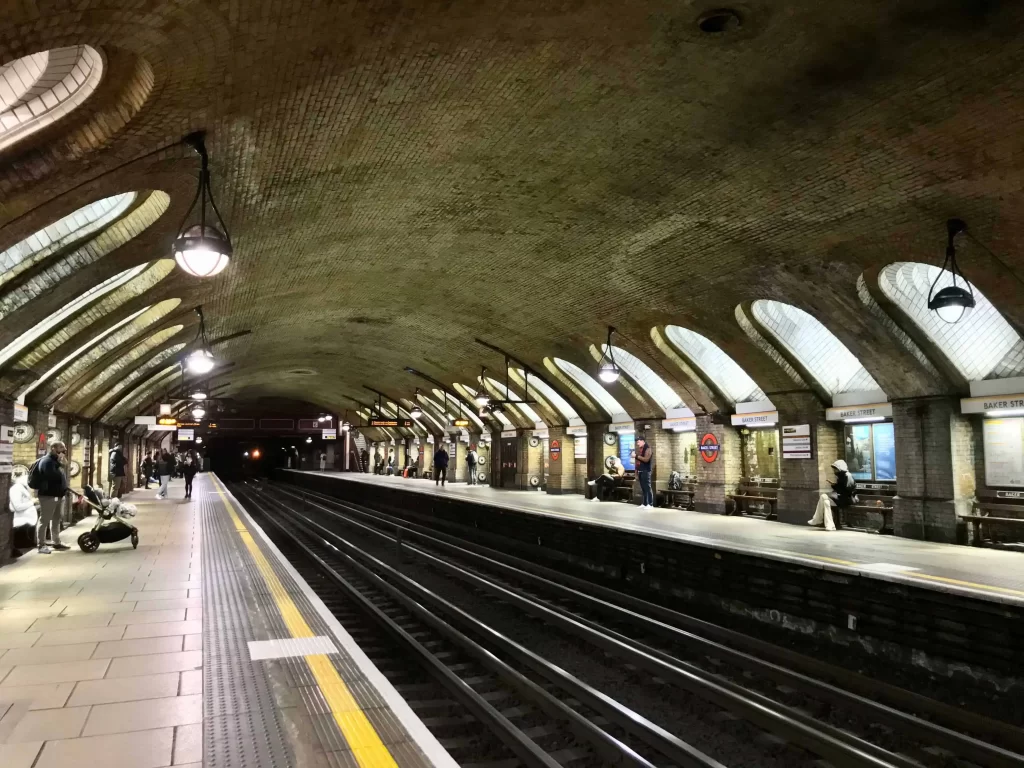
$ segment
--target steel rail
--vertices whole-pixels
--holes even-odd
[[[706,755],[656,724],[507,637],[383,562],[363,552],[346,540],[277,500],[270,497],[285,513],[306,521],[305,530],[312,526],[333,537],[336,543],[323,542],[336,551],[339,545],[361,559],[365,559],[393,579],[432,604],[436,608],[458,619],[463,625],[492,641],[495,645],[551,682],[560,686],[569,693],[633,735],[681,765],[691,768],[725,768],[722,764]],[[646,760],[637,761],[634,752],[586,720],[589,740],[597,739],[599,747],[623,747],[628,751],[624,757],[634,764],[651,766]],[[573,717],[567,718],[564,710],[559,709],[558,717],[573,720],[581,716],[569,709]],[[432,624],[441,620],[429,612],[425,618]],[[440,625],[446,631],[450,629],[443,621]]]
[[[936,738],[946,739],[948,734],[974,741],[962,744],[969,753],[981,749],[990,757],[998,757],[1000,748],[953,730],[959,728],[1012,747],[1016,752],[1002,750],[1003,756],[1010,755],[1019,760],[1008,765],[1022,765],[1020,753],[1024,752],[1024,731],[1009,724],[958,708],[906,689],[856,673],[730,629],[705,621],[586,580],[426,526],[320,493],[299,488],[302,494],[309,494],[358,514],[411,528],[415,533],[479,554],[543,579],[554,589],[559,587],[572,591],[600,611],[612,616],[624,608],[648,619],[659,619],[649,628],[667,638],[690,642],[675,632],[687,634],[696,642],[705,643],[712,639],[718,641],[715,653],[734,654],[741,648],[741,656],[729,656],[737,663],[749,658],[760,666],[767,659],[774,665],[763,670],[776,669],[787,675],[798,675],[818,683],[824,680],[832,681],[841,693],[860,697],[855,700],[873,708],[884,706],[873,698],[886,702],[888,706],[925,714],[935,722],[918,717],[909,725],[926,727]],[[278,485],[274,485],[275,491],[296,496]],[[933,729],[944,726],[945,733]]]
[[[865,740],[803,714],[766,696],[753,692],[689,663],[678,660],[667,662],[636,647],[635,641],[624,641],[582,623],[576,618],[525,597],[411,545],[405,545],[406,551],[412,551],[434,565],[570,633],[613,655],[619,656],[657,676],[691,692],[811,752],[843,766],[870,766],[874,768],[918,768],[920,763],[882,749]],[[354,520],[348,520],[348,524],[358,526],[370,533],[393,540],[390,536]],[[332,538],[342,538],[307,517],[301,516]],[[319,505],[315,505],[329,514],[340,515]]]

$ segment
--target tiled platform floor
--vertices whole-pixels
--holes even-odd
[[[191,505],[183,501],[180,480],[168,501],[154,501],[153,492],[138,491],[129,499],[139,507],[140,546],[136,552],[127,541],[102,546],[95,554],[85,554],[74,545],[78,535],[96,522],[90,517],[61,534],[70,551],[44,555],[33,553],[0,570],[0,764],[5,768],[66,768],[100,764],[107,768],[157,768],[170,765],[202,765],[202,619],[200,569],[200,523]]]
[[[1011,604],[1024,605],[1024,553],[935,543],[849,531],[827,532],[820,528],[790,525],[753,517],[712,515],[675,509],[639,510],[636,506],[617,502],[592,503],[577,495],[550,495],[538,492],[499,489],[455,483],[442,489],[427,480],[356,473],[309,472],[318,475],[325,474],[339,480],[384,485],[423,494],[438,494],[535,514],[558,517],[685,541],[692,544],[751,554],[871,577]]]

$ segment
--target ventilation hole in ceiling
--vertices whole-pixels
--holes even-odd
[[[371,325],[390,325],[392,321],[385,318],[378,318],[366,316],[355,316],[348,319],[348,323]]]
[[[723,34],[740,28],[742,24],[741,18],[735,10],[729,9],[716,9],[702,14],[699,18],[697,23],[700,31],[706,34],[712,35]]]
[[[294,376],[314,376],[319,374],[316,370],[309,368],[295,368],[285,372],[285,375]]]

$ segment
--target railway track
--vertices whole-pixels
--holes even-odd
[[[250,484],[236,492],[291,546],[288,557],[313,558],[321,580],[333,568],[357,592],[392,590],[386,599],[414,617],[460,650],[454,656],[498,699],[511,703],[514,716],[529,711],[519,732],[555,763],[567,765],[593,761],[659,765],[790,765],[827,763],[843,766],[1024,766],[1020,735],[1014,728],[863,678],[852,691],[834,684],[851,674],[728,630],[640,601],[396,517],[309,492]],[[622,671],[622,681],[593,687],[566,671],[577,658],[548,659],[513,640],[515,614],[534,618],[529,631],[568,637],[569,652],[600,659]],[[703,717],[677,717],[650,703],[651,697],[692,710],[697,701],[707,709]],[[531,716],[534,708],[548,716],[547,729]],[[642,713],[621,702],[640,698]],[[458,604],[439,596],[455,594],[461,588]],[[472,664],[487,666],[487,676],[480,675]],[[498,616],[490,626],[480,615]],[[537,699],[542,692],[560,702]],[[481,762],[466,755],[459,762]]]

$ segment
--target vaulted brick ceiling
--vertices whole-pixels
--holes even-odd
[[[720,34],[703,33],[696,22],[713,2],[330,2],[137,3],[121,7],[85,0],[66,11],[44,3],[13,3],[0,22],[0,63],[45,50],[88,44],[105,56],[104,80],[77,110],[0,152],[0,252],[84,205],[120,193],[158,191],[171,197],[166,212],[121,247],[65,277],[61,287],[0,319],[0,343],[6,343],[71,298],[124,269],[165,256],[194,190],[196,159],[174,142],[193,129],[207,130],[217,198],[235,241],[236,255],[227,271],[205,282],[174,274],[106,319],[108,325],[167,298],[183,299],[153,332],[188,323],[177,344],[196,331],[187,311],[203,303],[213,338],[248,329],[252,334],[217,347],[231,395],[295,398],[342,410],[370,397],[364,383],[405,399],[423,382],[403,371],[409,364],[446,383],[474,381],[482,363],[500,370],[501,357],[472,341],[483,337],[541,371],[548,356],[595,368],[589,349],[613,322],[624,334],[615,342],[647,362],[692,406],[706,394],[656,348],[650,329],[671,324],[698,331],[727,353],[768,393],[794,382],[740,327],[736,310],[761,297],[793,304],[815,315],[851,350],[890,397],[951,391],[953,386],[899,343],[858,298],[857,279],[895,261],[941,261],[946,217],[957,215],[1018,274],[1024,273],[1020,135],[1024,109],[1024,6],[994,0],[738,3],[742,27]],[[1024,323],[1021,284],[969,240],[962,250],[963,268],[1015,327]],[[25,379],[8,372],[2,380],[9,394]]]

